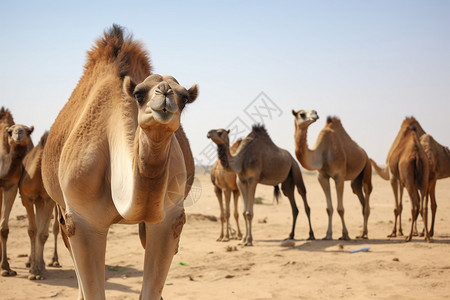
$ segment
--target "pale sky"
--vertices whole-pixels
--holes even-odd
[[[183,86],[199,85],[200,97],[186,109],[182,120],[197,162],[214,162],[215,152],[206,136],[209,129],[231,126],[243,131],[257,121],[264,122],[274,142],[294,154],[294,122],[291,109],[315,109],[321,118],[310,127],[308,142],[311,148],[328,115],[338,116],[349,134],[378,164],[384,164],[388,150],[405,116],[415,116],[424,129],[443,145],[450,146],[449,121],[450,105],[450,1],[332,1],[38,1],[0,1],[0,106],[10,108],[16,123],[36,126],[32,137],[36,144],[45,130],[49,129],[81,77],[87,51],[101,34],[114,23],[126,27],[149,51],[155,73],[174,75]]]

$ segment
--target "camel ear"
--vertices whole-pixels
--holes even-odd
[[[31,135],[34,130],[34,126],[30,126],[32,127],[29,127],[28,131],[27,129],[28,135]]]
[[[195,101],[198,96],[198,85],[196,84],[194,84],[188,91],[189,96],[186,103],[191,103]]]
[[[6,127],[5,130],[6,133],[10,136],[12,136],[12,129],[10,127]]]
[[[123,81],[123,92],[130,97],[134,98],[133,93],[136,86],[136,84],[129,76],[125,76],[124,80]]]
[[[297,115],[297,111],[296,113],[294,109],[292,109],[292,113],[296,118]]]
[[[230,132],[230,128],[229,130],[227,130],[228,135]]]

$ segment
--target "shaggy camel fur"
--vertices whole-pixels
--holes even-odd
[[[401,215],[403,208],[402,202],[403,194],[403,186],[399,183],[399,179],[395,175],[390,172],[389,162],[395,149],[398,147],[401,141],[407,141],[403,137],[410,126],[414,126],[416,128],[416,132],[419,138],[426,133],[422,128],[417,120],[413,117],[407,117],[402,123],[400,129],[389,150],[386,160],[386,164],[384,168],[379,167],[374,161],[370,159],[373,166],[378,175],[385,180],[389,180],[393,191],[395,204],[394,211],[394,226],[392,232],[387,237],[396,237],[398,232],[398,236],[403,236],[402,224],[401,219]],[[414,235],[417,235],[417,230],[415,226]]]
[[[1,243],[0,247],[1,273],[2,276],[13,276],[18,274],[10,268],[7,255],[7,241],[9,233],[9,218],[13,204],[15,200],[17,193],[19,181],[22,173],[22,161],[26,154],[34,147],[30,136],[33,131],[34,127],[28,127],[24,125],[14,124],[13,117],[9,111],[3,107],[0,110],[0,132],[2,136],[0,139],[0,211],[1,217],[0,221]]]
[[[418,135],[417,128],[412,124],[406,129],[397,146],[393,151],[389,160],[389,164],[390,172],[398,179],[400,183],[408,192],[411,199],[412,209],[412,215],[411,230],[409,235],[405,241],[410,241],[413,235],[413,231],[421,206],[423,207],[424,235],[427,242],[431,242],[429,235],[427,221],[427,213],[429,169],[429,165],[428,158],[420,143]]]
[[[177,252],[182,227],[185,222],[184,201],[194,179],[194,162],[188,141],[180,124],[181,113],[186,104],[193,102],[197,98],[198,90],[196,84],[187,91],[171,76],[149,75],[151,70],[147,53],[140,44],[125,34],[121,26],[113,25],[89,52],[83,75],[74,91],[52,126],[44,150],[42,165],[43,181],[48,194],[61,207],[62,234],[73,258],[79,286],[79,298],[90,299],[105,299],[105,255],[107,235],[110,226],[115,223],[134,224],[145,222],[145,234],[142,242],[145,246],[144,269],[140,299],[160,299],[173,256]]]
[[[340,120],[337,118],[328,117],[325,127],[320,132],[314,147],[310,150],[307,144],[307,131],[310,125],[315,122],[319,118],[315,110],[300,110],[296,112],[292,110],[295,120],[295,141],[296,149],[295,151],[297,158],[303,167],[309,170],[318,170],[318,179],[326,196],[327,203],[328,225],[327,233],[325,239],[332,240],[332,222],[333,208],[331,199],[330,184],[329,179],[331,178],[335,181],[338,203],[337,210],[340,216],[342,223],[342,235],[339,239],[350,240],[344,219],[343,193],[345,181],[350,180],[352,189],[357,196],[362,206],[363,222],[363,229],[361,235],[357,238],[368,238],[368,220],[370,212],[369,197],[372,190],[371,175],[371,166],[367,154],[357,143],[352,140],[343,127]]]
[[[218,146],[219,158],[222,164],[227,170],[235,172],[238,178],[237,183],[244,200],[244,219],[246,223],[246,233],[243,239],[243,244],[248,247],[253,245],[252,229],[253,209],[256,186],[259,183],[267,185],[277,186],[281,183],[283,194],[289,198],[292,211],[293,219],[292,229],[289,238],[293,240],[295,232],[295,226],[298,213],[298,209],[295,201],[294,192],[295,186],[303,200],[309,224],[309,240],[313,240],[314,236],[310,219],[310,208],[307,202],[306,195],[306,191],[300,169],[296,161],[287,151],[276,146],[271,139],[263,126],[255,125],[249,135],[243,139],[235,154],[232,155],[229,148],[229,144],[225,144],[223,140],[218,137],[216,129],[209,131],[208,135]]]
[[[217,241],[229,241],[233,236],[229,220],[230,218],[230,207],[231,193],[233,193],[234,207],[234,217],[236,221],[237,231],[236,239],[242,239],[242,235],[239,224],[238,204],[239,190],[236,181],[236,175],[233,171],[226,170],[219,158],[211,169],[211,180],[214,186],[215,193],[218,199],[220,208],[221,229],[221,233]],[[224,144],[229,144],[229,130],[219,129],[214,134],[217,139],[221,139]],[[236,151],[242,140],[237,140],[230,149],[231,154],[235,154]],[[222,193],[225,195],[225,209],[224,207]]]
[[[430,166],[430,171],[428,189],[428,194],[430,198],[431,209],[432,213],[431,225],[429,233],[429,237],[433,237],[434,233],[434,228],[436,211],[437,207],[436,201],[435,190],[437,180],[445,178],[450,177],[450,151],[448,147],[445,147],[440,144],[430,135],[425,134],[420,137],[420,142],[429,160]]]
[[[31,248],[29,259],[26,267],[30,267],[30,274],[28,278],[31,280],[40,279],[44,279],[45,267],[44,259],[43,255],[45,242],[47,241],[49,233],[49,224],[52,217],[52,211],[54,211],[54,221],[53,225],[54,243],[54,252],[52,261],[48,266],[56,267],[60,266],[58,259],[57,248],[57,238],[59,231],[58,212],[54,202],[48,195],[42,183],[41,164],[43,151],[48,135],[47,131],[41,138],[40,142],[27,154],[23,161],[23,172],[19,184],[19,190],[23,205],[26,209],[29,223],[28,232],[30,238]]]

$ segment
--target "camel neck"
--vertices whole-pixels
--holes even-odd
[[[307,141],[307,137],[308,127],[300,129],[296,127],[295,132],[295,136],[296,144],[295,153],[297,158],[303,167],[309,170],[315,170],[319,168],[315,163],[314,157],[315,152],[309,149]]]
[[[24,158],[28,151],[28,145],[16,145],[10,147],[10,152],[6,155],[4,156],[2,160],[0,173],[0,177],[7,177],[15,173],[15,171],[19,168],[21,168],[23,158]]]
[[[136,158],[137,158],[137,163],[139,174],[147,178],[151,179],[160,178],[166,173],[169,159],[170,155],[170,150],[173,137],[173,134],[171,134],[166,137],[156,140],[150,138],[143,130],[139,129],[138,138],[138,146]]]
[[[227,170],[232,171],[230,165],[230,158],[231,154],[230,152],[229,145],[225,144],[218,144],[218,156],[219,160],[223,167]]]

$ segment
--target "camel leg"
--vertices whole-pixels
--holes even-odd
[[[237,239],[242,239],[242,233],[240,229],[239,222],[238,203],[239,196],[239,192],[238,190],[234,190],[233,192],[234,210],[234,217],[236,221],[237,231]]]
[[[244,246],[246,242],[247,242],[249,234],[249,227],[248,220],[246,217],[246,213],[248,205],[248,197],[247,184],[243,182],[238,178],[237,179],[237,183],[241,196],[242,194],[244,206],[243,212],[243,216],[245,224],[245,234],[241,242]]]
[[[429,236],[432,237],[434,236],[434,230],[435,218],[436,214],[437,206],[435,195],[435,191],[436,183],[437,180],[433,180],[430,184],[429,189],[429,193],[431,205],[432,216],[431,221],[431,225],[429,233]]]
[[[327,203],[327,209],[326,209],[328,216],[328,226],[327,233],[325,238],[322,239],[327,240],[332,240],[332,222],[333,208],[331,199],[331,195],[329,178],[319,174],[318,177],[319,182],[325,194]]]
[[[220,210],[220,215],[221,229],[221,233],[217,241],[222,241],[224,238],[224,225],[225,221],[224,210],[222,194],[222,190],[216,186],[215,187],[215,192],[216,196],[218,199]]]
[[[36,249],[35,250],[36,242],[36,238],[37,230],[35,214],[34,209],[33,200],[24,195],[21,195],[22,203],[25,208],[27,213],[28,223],[28,233],[30,240],[30,253],[26,267],[31,268],[35,264],[35,260],[36,256],[35,257]],[[31,273],[31,269],[30,269],[30,273]]]
[[[230,222],[230,208],[231,194],[231,190],[227,188],[224,190],[225,200],[225,220],[226,226],[225,237],[222,241],[226,242],[230,240],[230,233],[231,229]]]
[[[368,162],[360,177],[359,175],[360,180],[356,180],[352,181],[352,190],[358,197],[362,206],[363,222],[363,230],[360,236],[356,237],[366,239],[368,238],[368,219],[370,215],[370,204],[369,202],[372,189],[371,179],[372,173],[370,162]]]
[[[84,299],[105,299],[105,256],[108,227],[104,227],[83,217],[82,215],[71,211],[68,206],[65,216],[66,227],[68,227],[68,237],[80,289]]]
[[[307,216],[309,225],[309,236],[307,240],[315,240],[315,238],[312,227],[311,222],[310,213],[311,211],[307,201],[306,192],[306,188],[305,188],[301,172],[299,167],[295,164],[292,168],[292,173],[295,186],[296,185],[298,193],[299,193],[303,201],[305,212]]]
[[[294,190],[294,185],[293,181],[291,177],[288,177],[288,179],[282,183],[281,187],[284,195],[289,199],[290,204],[292,212],[293,219],[291,231],[289,235],[289,239],[294,239],[296,222],[299,211],[295,201]]]
[[[243,241],[244,246],[253,246],[252,229],[252,220],[254,215],[253,211],[254,199],[256,189],[257,181],[253,178],[249,178],[244,184],[238,179],[238,185],[244,198],[244,202],[245,210],[243,214],[246,221],[246,235]]]
[[[58,213],[58,209],[56,205],[54,205],[54,216],[53,225],[54,245],[54,250],[52,260],[48,265],[50,267],[61,267],[58,256],[57,247],[57,239],[59,232],[59,226]]]
[[[405,239],[405,242],[411,241],[412,237],[414,233],[414,228],[419,212],[419,196],[417,190],[415,190],[411,187],[407,187],[407,190],[411,199],[412,210],[411,211],[412,215],[411,222],[411,228],[409,236]]]
[[[161,296],[169,269],[174,255],[178,250],[178,245],[182,228],[185,222],[184,207],[176,205],[166,212],[166,216],[162,222],[155,224],[146,224],[146,234],[147,234],[145,251],[144,268],[143,281],[140,299],[151,300],[157,300],[162,299]]]
[[[14,203],[18,188],[17,183],[7,188],[4,188],[4,196],[3,198],[4,206],[1,210],[0,234],[1,236],[1,252],[2,250],[1,259],[1,276],[14,276],[18,274],[15,271],[11,270],[8,260],[7,253],[7,241],[9,233],[9,219],[13,204]]]
[[[431,242],[431,239],[429,235],[428,224],[428,187],[424,194],[423,192],[421,195],[422,210],[422,217],[424,224],[424,231],[425,241],[427,242]]]
[[[404,189],[402,185],[400,183],[398,186],[399,193],[398,204],[398,226],[398,234],[399,236],[403,236],[402,223],[402,218],[401,218],[403,207],[402,201],[403,197]]]
[[[52,215],[52,212],[55,205],[53,201],[49,198],[45,199],[41,199],[40,201],[36,201],[36,224],[37,226],[35,262],[34,266],[32,266],[30,272],[32,273],[28,278],[32,280],[37,279],[44,279],[45,265],[43,254],[44,252],[44,246],[48,238],[49,234],[49,226]]]
[[[342,227],[342,236],[338,239],[341,240],[350,240],[350,238],[348,234],[348,231],[345,224],[344,216],[345,210],[344,212],[343,199],[344,185],[344,181],[341,177],[336,177],[335,179],[334,177],[336,187],[337,197],[338,202],[337,209],[339,215],[341,219]]]

